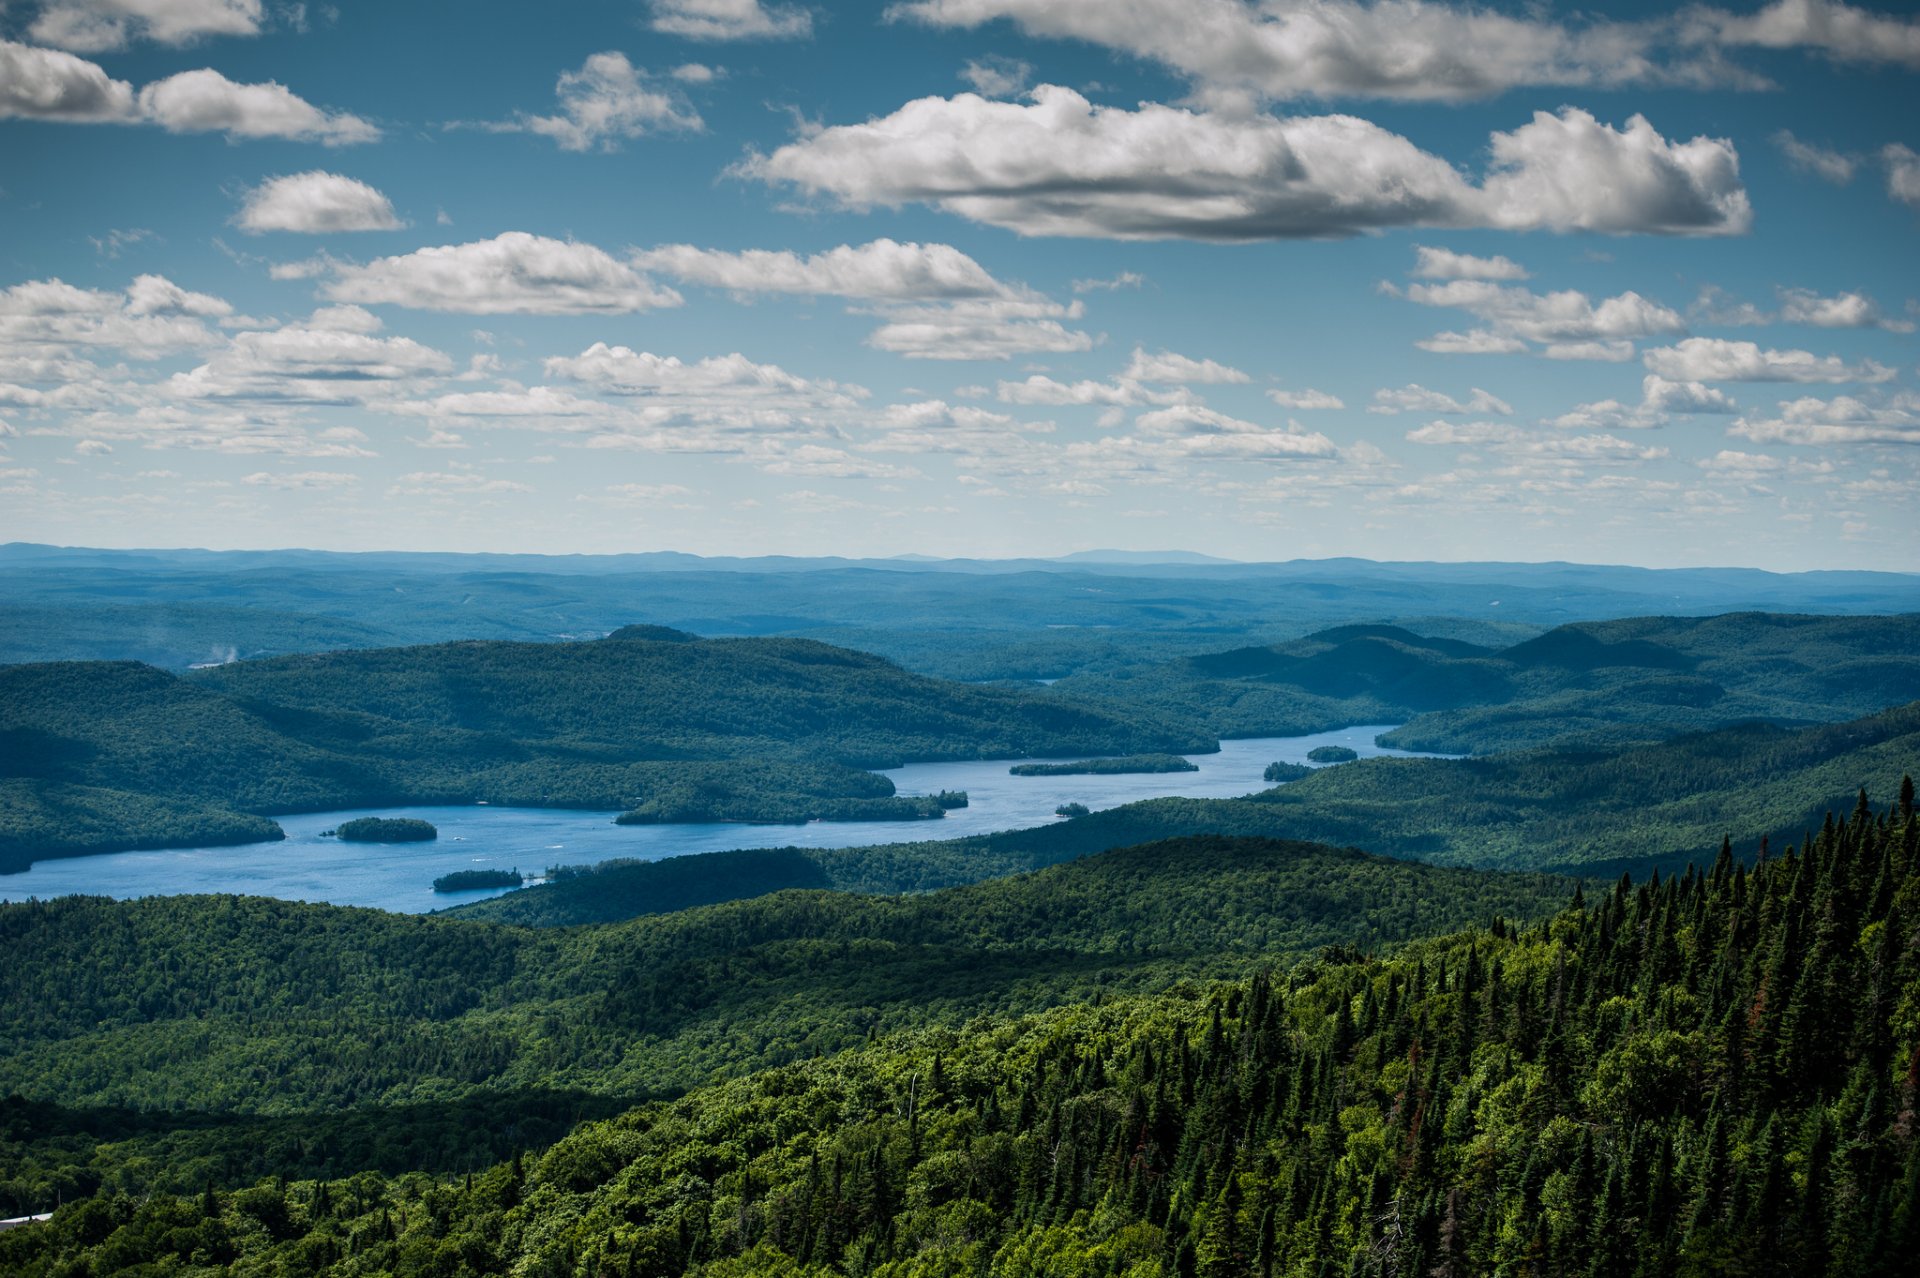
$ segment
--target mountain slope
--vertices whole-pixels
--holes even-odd
[[[1900,811],[1830,823],[1809,846],[1749,873],[1724,851],[1708,873],[1608,890],[1533,927],[1489,926],[1418,945],[1382,962],[1338,954],[1288,973],[920,1032],[702,1088],[578,1130],[534,1161],[517,1157],[480,1175],[273,1184],[74,1204],[43,1228],[0,1235],[0,1268],[29,1275],[183,1265],[211,1244],[252,1272],[654,1274],[713,1278],[1018,1274],[1249,1278],[1253,1275],[1529,1273],[1621,1278],[1650,1274],[1901,1275],[1920,1246],[1920,1135],[1913,1127],[1920,1020],[1920,831],[1909,790]]]

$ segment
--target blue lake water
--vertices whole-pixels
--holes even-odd
[[[1305,762],[1306,752],[1321,745],[1346,745],[1364,756],[1407,754],[1375,746],[1374,737],[1394,725],[1370,725],[1305,736],[1224,741],[1218,754],[1192,755],[1199,771],[1157,774],[1014,777],[1007,770],[1018,759],[916,764],[886,772],[903,795],[964,789],[971,805],[937,820],[874,822],[819,821],[801,825],[675,824],[624,827],[613,824],[614,813],[478,806],[433,806],[279,816],[287,840],[234,847],[129,852],[42,861],[23,873],[0,877],[0,902],[88,893],[122,898],[189,893],[236,893],[419,913],[499,894],[499,890],[436,894],[431,880],[458,869],[516,869],[535,876],[552,864],[587,864],[618,857],[650,859],[747,847],[838,847],[959,837],[1034,826],[1055,820],[1055,807],[1074,801],[1096,810],[1161,796],[1232,797],[1268,788],[1261,773],[1273,761]],[[344,843],[320,834],[355,816],[417,816],[440,830],[436,843],[387,845]]]

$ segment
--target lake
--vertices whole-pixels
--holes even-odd
[[[428,806],[279,816],[286,841],[229,847],[116,853],[41,861],[24,873],[0,876],[0,902],[86,893],[122,898],[191,893],[234,893],[419,913],[500,894],[500,889],[453,893],[432,892],[432,879],[459,869],[516,869],[535,876],[553,864],[586,864],[619,857],[649,859],[749,847],[835,847],[952,838],[1045,824],[1060,804],[1078,801],[1094,811],[1157,796],[1232,797],[1268,788],[1261,773],[1273,761],[1304,762],[1309,749],[1344,744],[1365,757],[1409,754],[1376,746],[1373,738],[1395,725],[1368,725],[1304,736],[1223,741],[1220,753],[1189,756],[1199,771],[1153,774],[1014,777],[1007,770],[1017,759],[915,764],[885,772],[903,795],[965,790],[971,804],[938,820],[870,822],[822,821],[799,825],[697,824],[616,826],[613,812],[471,806]],[[417,844],[360,844],[319,837],[345,820],[367,815],[421,818],[439,828],[438,842]]]

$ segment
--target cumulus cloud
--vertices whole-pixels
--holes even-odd
[[[239,84],[209,68],[179,73],[144,87],[137,96],[140,115],[172,132],[223,132],[234,138],[274,138],[318,142],[332,147],[376,140],[381,131],[359,116],[317,108],[278,83]]]
[[[1670,380],[1685,382],[1733,381],[1822,383],[1884,382],[1896,375],[1894,370],[1869,359],[1851,365],[1837,355],[1821,357],[1800,349],[1763,349],[1755,343],[1695,336],[1670,347],[1650,349],[1642,357],[1648,370]]]
[[[812,33],[812,19],[810,11],[797,6],[765,5],[759,0],[651,0],[652,28],[656,31],[689,39],[714,41],[805,38]]]
[[[1781,321],[1791,323],[1800,323],[1822,328],[1886,328],[1893,331],[1910,332],[1914,327],[1909,321],[1890,319],[1873,299],[1860,292],[1845,292],[1827,297],[1807,289],[1782,289]]]
[[[1127,367],[1120,376],[1128,380],[1157,383],[1183,383],[1236,384],[1249,382],[1249,376],[1240,370],[1223,365],[1211,359],[1195,359],[1166,350],[1150,355],[1142,348],[1136,347]]]
[[[969,219],[1028,234],[1141,239],[1178,237],[1227,241],[1338,236],[1397,226],[1473,226],[1615,233],[1724,234],[1745,232],[1752,217],[1731,143],[1707,138],[1669,143],[1638,115],[1619,131],[1576,109],[1537,114],[1529,124],[1491,138],[1493,163],[1478,187],[1449,164],[1375,124],[1351,116],[1279,117],[1144,105],[1135,110],[1096,106],[1074,90],[1043,84],[1022,105],[969,94],[917,100],[878,120],[817,130],[768,155],[751,155],[735,172],[831,197],[851,208],[925,201]]]
[[[148,360],[210,348],[223,341],[204,321],[229,317],[233,309],[221,298],[184,289],[162,276],[142,274],[121,292],[77,288],[57,279],[29,281],[0,291],[0,371],[26,381],[98,381],[100,371],[74,358],[75,353],[90,348],[112,349],[135,359]]]
[[[1481,257],[1456,252],[1440,247],[1417,245],[1416,251],[1418,258],[1413,274],[1417,278],[1447,280],[1464,279],[1517,281],[1529,278],[1526,269],[1505,256]]]
[[[1433,353],[1450,354],[1505,354],[1522,353],[1529,349],[1526,343],[1515,338],[1503,336],[1484,329],[1477,329],[1466,332],[1445,331],[1414,343],[1419,348]]]
[[[1920,398],[1906,393],[1880,405],[1872,405],[1852,396],[1838,396],[1828,401],[1810,396],[1780,403],[1773,419],[1737,419],[1727,433],[1757,442],[1813,446],[1853,444],[1897,444],[1920,445]]]
[[[167,384],[169,392],[186,399],[271,400],[327,404],[361,403],[381,383],[399,383],[434,378],[452,372],[452,362],[446,355],[405,337],[380,337],[378,318],[358,308],[322,308],[306,323],[236,334],[225,349],[191,371],[174,375]]]
[[[1641,402],[1631,405],[1612,399],[1582,404],[1569,412],[1548,421],[1548,425],[1571,430],[1651,429],[1666,426],[1674,415],[1729,414],[1738,411],[1738,406],[1725,392],[1698,381],[1674,382],[1653,373],[1643,378]]]
[[[1657,460],[1670,455],[1666,448],[1644,445],[1604,433],[1544,436],[1506,423],[1435,421],[1407,432],[1407,441],[1428,446],[1483,448],[1511,459],[1577,466],[1588,464],[1619,464]]]
[[[259,33],[264,18],[262,0],[51,0],[43,5],[27,32],[41,43],[82,52],[119,50],[138,37],[169,45],[183,45],[208,36],[251,36]]]
[[[1758,11],[1741,15],[1713,9],[1695,10],[1684,15],[1696,40],[1706,39],[1723,46],[1814,50],[1842,62],[1891,64],[1920,70],[1920,20],[1885,16],[1835,0],[1776,0]]]
[[[28,118],[75,123],[153,123],[173,132],[223,132],[231,138],[273,138],[318,142],[331,146],[368,142],[380,137],[378,128],[358,116],[317,108],[278,83],[239,84],[210,69],[183,72],[146,85],[136,94],[129,83],[114,79],[94,63],[65,52],[0,39],[0,118]]]
[[[1028,288],[998,281],[972,258],[947,244],[906,243],[882,239],[858,246],[844,245],[808,257],[786,250],[719,251],[681,244],[665,246],[632,254],[631,261],[640,268],[685,282],[729,289],[739,294],[768,293],[836,296],[867,304],[859,309],[884,321],[868,338],[869,345],[916,359],[1000,359],[1023,353],[1076,351],[1091,348],[1092,338],[1060,322],[1081,318],[1082,304],[1061,305]]]
[[[620,314],[681,305],[682,297],[672,289],[657,285],[632,267],[592,245],[551,239],[522,232],[506,232],[490,240],[425,248],[404,255],[382,258],[364,265],[329,264],[334,273],[321,292],[331,300],[367,304],[392,304],[418,309],[470,314]]]
[[[522,113],[511,121],[487,123],[479,126],[494,132],[525,132],[553,138],[564,151],[617,150],[621,141],[661,130],[698,131],[704,127],[702,119],[676,88],[656,85],[620,52],[606,51],[590,55],[579,70],[562,72],[555,87],[560,110],[551,116]]]
[[[1728,52],[1750,47],[1811,50],[1841,61],[1920,66],[1920,26],[1910,19],[1882,16],[1833,0],[1778,0],[1755,13],[1696,6],[1644,21],[1556,20],[1543,12],[1511,16],[1487,8],[1409,0],[1317,0],[1313,3],[1247,3],[1243,0],[1135,0],[1123,5],[1096,0],[900,0],[889,13],[931,26],[968,29],[1006,18],[1032,36],[1082,40],[1158,62],[1196,82],[1204,94],[1277,98],[1358,96],[1423,101],[1456,101],[1493,96],[1521,86],[1725,85],[1760,88],[1768,82],[1728,60]]]
[[[337,174],[318,170],[272,178],[247,192],[235,222],[248,232],[282,231],[316,234],[400,229],[402,225],[386,196],[369,184]]]
[[[1543,294],[1478,279],[1453,279],[1440,283],[1414,283],[1403,292],[1388,286],[1386,291],[1423,305],[1463,309],[1484,323],[1471,335],[1444,334],[1422,345],[1425,349],[1456,353],[1523,350],[1527,343],[1549,344],[1545,353],[1554,358],[1594,358],[1616,361],[1632,357],[1632,338],[1683,333],[1687,322],[1678,312],[1631,291],[1597,301],[1574,289]]]
[[[1489,413],[1511,415],[1514,411],[1508,403],[1480,388],[1474,388],[1466,401],[1414,384],[1410,384],[1403,388],[1375,390],[1369,412],[1379,414],[1396,414],[1402,412],[1413,412],[1447,414],[1468,414]]]
[[[1343,409],[1346,405],[1339,397],[1316,389],[1294,391],[1274,388],[1266,391],[1266,396],[1279,407],[1298,411]]]
[[[1411,0],[1324,0],[1308,5],[1254,5],[1235,0],[1137,0],[1121,6],[1096,0],[906,0],[890,12],[935,27],[974,27],[1009,18],[1030,35],[1083,40],[1159,62],[1215,90],[1243,91],[1274,98],[1360,96],[1449,102],[1491,96],[1521,85],[1616,85],[1701,76],[1704,70],[1662,69],[1652,61],[1654,27],[1595,21],[1580,26]]]
[[[1898,143],[1885,146],[1879,155],[1886,169],[1886,187],[1890,198],[1920,210],[1920,156],[1907,146]]]
[[[1046,299],[979,299],[932,305],[895,306],[881,312],[886,321],[868,336],[868,345],[912,359],[957,360],[1000,360],[1031,353],[1070,353],[1092,349],[1092,335],[1066,327],[1060,320],[1080,318],[1080,303],[1064,306]]]
[[[134,92],[128,83],[112,79],[99,65],[65,52],[0,40],[0,118],[30,118],[74,122],[125,122],[135,116]]]
[[[984,59],[969,60],[962,69],[961,76],[981,95],[992,98],[1010,97],[1024,92],[1031,82],[1033,67],[1027,62],[998,55],[990,55]]]
[[[681,281],[743,293],[768,292],[878,300],[938,300],[1018,297],[1023,292],[999,282],[970,256],[947,244],[902,243],[884,238],[857,246],[843,245],[808,257],[786,250],[721,251],[684,244],[667,245],[633,254],[636,267]]]
[[[1845,185],[1851,181],[1858,167],[1858,159],[1832,149],[1800,140],[1790,131],[1784,129],[1775,133],[1772,140],[1792,166],[1836,185]]]

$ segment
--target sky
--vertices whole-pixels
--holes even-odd
[[[1907,10],[1808,0],[1693,5],[1448,4],[1403,0],[918,0],[820,5],[770,0],[592,0],[297,4],[268,0],[0,0],[0,539],[101,546],[998,556],[1177,547],[1238,559],[1532,560],[1920,571],[1920,19]]]

